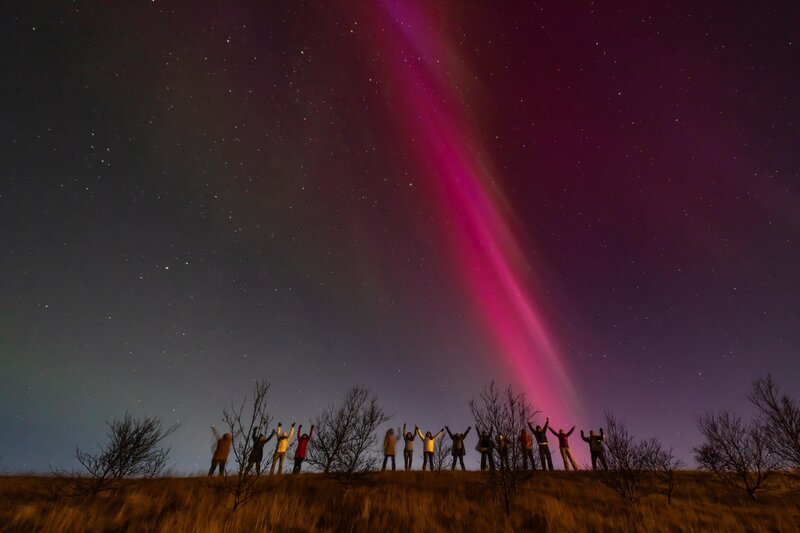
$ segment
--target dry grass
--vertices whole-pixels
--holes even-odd
[[[506,518],[484,475],[476,472],[409,473],[399,472],[369,475],[346,495],[336,482],[317,475],[284,476],[280,484],[231,516],[226,507],[228,495],[208,478],[176,478],[145,481],[97,499],[64,496],[55,479],[43,477],[0,477],[0,531],[36,531],[57,532],[102,531],[110,532],[267,531],[297,532],[306,531],[402,532],[544,531],[574,532],[617,531],[711,531],[800,532],[800,497],[797,493],[767,496],[757,503],[712,481],[705,473],[680,472],[672,506],[661,496],[647,497],[635,511],[596,480],[592,473],[538,472],[517,497],[512,517]]]

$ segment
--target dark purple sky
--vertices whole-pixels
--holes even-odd
[[[800,213],[798,209],[800,150],[800,8],[796,2],[642,2],[635,6],[572,2],[423,2],[415,0],[357,2],[78,2],[46,7],[21,2],[0,10],[3,115],[0,148],[0,471],[38,470],[71,465],[73,448],[102,440],[105,421],[128,410],[183,423],[171,441],[176,468],[186,473],[207,467],[211,424],[260,377],[271,381],[275,420],[305,422],[357,382],[373,388],[397,424],[419,422],[423,429],[469,426],[467,401],[492,379],[524,389],[559,427],[597,428],[605,411],[614,411],[639,437],[657,436],[687,459],[698,440],[693,415],[722,407],[749,414],[745,396],[752,380],[771,371],[785,391],[800,397]]]

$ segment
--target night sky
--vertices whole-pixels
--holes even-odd
[[[74,464],[73,449],[103,441],[104,421],[129,411],[182,423],[169,442],[177,472],[196,472],[209,467],[211,425],[261,377],[271,381],[271,411],[276,421],[305,423],[356,383],[373,388],[396,425],[460,429],[472,424],[466,402],[492,380],[524,390],[556,427],[597,428],[605,411],[614,411],[638,437],[658,436],[686,459],[699,440],[694,415],[723,407],[750,414],[745,395],[753,379],[772,372],[784,390],[800,397],[800,4],[793,2],[648,2],[620,7],[619,3],[384,0],[253,2],[11,2],[0,8],[2,72],[0,84],[0,471],[42,471]],[[585,446],[575,435],[571,443],[585,461]]]

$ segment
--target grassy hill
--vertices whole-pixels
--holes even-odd
[[[171,478],[146,481],[98,498],[65,496],[56,479],[45,477],[0,477],[0,531],[127,531],[179,532],[200,531],[276,531],[289,532],[312,531],[401,532],[550,531],[566,532],[597,531],[739,531],[800,532],[800,496],[797,492],[766,495],[758,502],[718,484],[706,474],[680,471],[671,506],[661,494],[645,498],[635,510],[603,485],[593,473],[537,472],[517,495],[513,512],[508,518],[494,490],[487,483],[487,476],[477,472],[400,472],[369,475],[346,493],[337,482],[314,474],[286,475],[268,492],[260,495],[233,515],[226,507],[229,498],[215,478]],[[264,480],[262,486],[271,486],[275,480]]]

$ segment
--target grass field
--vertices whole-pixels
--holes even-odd
[[[45,477],[0,477],[0,531],[34,531],[59,532],[98,531],[110,532],[271,531],[291,532],[312,531],[397,532],[550,531],[566,532],[597,531],[711,531],[800,532],[800,496],[797,492],[768,494],[756,503],[743,494],[719,485],[706,474],[680,471],[671,506],[661,494],[645,498],[635,510],[603,485],[592,473],[537,472],[519,491],[511,517],[507,517],[497,496],[481,472],[387,473],[369,475],[346,493],[337,482],[314,474],[284,475],[277,485],[270,479],[259,480],[263,487],[272,487],[232,515],[226,506],[230,500],[218,481],[205,478],[172,478],[144,481],[98,498],[65,496],[56,479]]]

